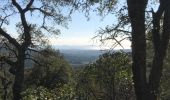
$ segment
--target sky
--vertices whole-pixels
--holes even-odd
[[[88,22],[87,19],[83,13],[77,12],[72,14],[72,21],[68,23],[68,28],[70,29],[66,29],[62,28],[61,31],[61,33],[56,40],[56,38],[51,38],[50,40],[52,44],[57,45],[77,46],[82,45],[86,46],[87,45],[93,45],[96,50],[96,48],[99,49],[105,48],[109,49],[111,44],[113,44],[111,41],[110,44],[106,46],[97,46],[101,44],[99,41],[93,40],[91,39],[98,33],[96,33],[100,28],[104,28],[105,26],[114,24],[116,23],[116,19],[115,15],[109,14],[108,14],[103,20],[101,16],[97,15],[97,13],[91,13],[89,17],[90,17],[90,20]],[[131,47],[131,42],[127,40],[121,42],[125,50],[126,49],[130,49]],[[148,5],[148,10],[151,10],[149,9],[154,8],[155,11],[158,7],[158,5],[154,4],[156,5]],[[118,3],[118,5],[120,5],[125,1],[121,0],[120,0]],[[118,46],[114,49],[122,49],[122,47]],[[151,0],[152,3],[148,3],[151,4],[154,2]],[[156,3],[155,1],[154,3]]]
[[[98,47],[99,44],[100,46],[100,42],[96,40],[92,39],[97,33],[95,32],[101,28],[103,28],[108,25],[112,25],[116,20],[115,16],[110,14],[106,16],[105,17],[104,19],[96,13],[90,13],[89,17],[90,19],[88,20],[83,13],[79,12],[76,12],[71,15],[71,21],[68,22],[68,29],[63,27],[59,27],[60,31],[61,29],[61,34],[55,37],[49,37],[49,40],[51,45],[68,46],[87,46],[91,45],[95,48],[97,47],[98,49],[103,48],[111,48],[109,47],[103,46]],[[16,28],[13,27],[18,20],[19,20],[19,16],[14,16],[11,20],[11,35],[16,36]],[[122,46],[123,45],[125,49],[129,49],[131,44],[129,41],[126,41],[122,42]],[[29,19],[32,20],[34,23],[34,21],[38,21],[38,19],[40,18],[36,17],[33,19]],[[117,47],[117,49],[122,49],[119,47]]]
[[[74,13],[71,17],[72,17],[72,22],[71,20],[68,24],[68,29],[65,28],[61,28],[61,33],[57,38],[56,40],[56,37],[50,39],[50,42],[54,45],[58,45],[75,46],[83,46],[81,45],[87,46],[91,45],[92,46],[96,49],[105,49],[103,48],[109,49],[110,47],[111,46],[107,47],[103,45],[101,47],[101,43],[96,39],[92,39],[97,33],[97,31],[101,28],[103,28],[107,26],[108,25],[112,25],[116,20],[115,16],[110,14],[106,16],[103,18],[95,13],[91,13],[89,17],[91,18],[89,20],[85,17],[83,13],[77,12],[78,13]],[[123,45],[125,49],[130,49],[131,44],[130,41],[126,40],[122,42],[122,46]],[[115,48],[117,49],[121,49],[123,48],[119,46]]]
[[[64,28],[61,29],[61,33],[58,38],[58,39],[53,38],[51,42],[54,44],[61,45],[89,45],[93,44],[93,40],[92,39],[96,34],[97,30],[101,27],[103,27],[103,28],[107,25],[112,25],[113,23],[113,16],[109,15],[111,16],[105,16],[107,17],[103,19],[99,16],[95,14],[91,15],[90,20],[86,20],[88,19],[81,13],[74,13],[72,16],[72,21],[68,23],[68,29]]]

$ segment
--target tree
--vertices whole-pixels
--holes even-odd
[[[0,15],[1,13],[0,20],[1,24],[0,25],[0,35],[6,39],[13,46],[16,56],[15,55],[16,60],[14,60],[14,61],[10,59],[6,60],[6,56],[1,57],[1,61],[5,61],[7,64],[11,66],[11,70],[10,70],[15,76],[13,87],[13,100],[20,100],[21,96],[20,94],[22,91],[24,79],[24,75],[25,59],[28,59],[26,55],[26,51],[31,49],[34,45],[33,35],[34,37],[36,33],[42,34],[40,33],[45,34],[41,31],[44,30],[50,33],[54,34],[58,34],[60,32],[55,27],[55,25],[61,25],[66,25],[65,21],[68,19],[62,15],[61,10],[60,8],[66,6],[64,5],[68,5],[68,2],[64,1],[60,1],[50,0],[51,1],[43,0],[36,0],[38,1],[32,0],[23,0],[19,2],[20,1],[14,0],[5,0],[0,7]],[[8,26],[9,22],[9,20],[13,18],[17,14],[20,18],[20,20],[16,23],[19,28],[20,39],[19,40],[16,38],[12,37],[9,31],[10,30],[10,26]],[[38,13],[41,19],[39,23],[39,21],[33,23],[30,19],[29,21],[29,17],[32,18],[36,15],[38,15]],[[47,21],[51,21],[56,24],[54,25],[50,24],[50,22],[47,26]]]
[[[130,0],[126,2],[128,3],[128,8],[129,16],[131,21],[132,29],[132,54],[133,62],[132,66],[133,74],[134,85],[136,94],[137,100],[145,100],[149,99],[149,95],[147,95],[146,91],[148,87],[147,88],[146,77],[146,45],[145,28],[145,11],[147,3],[147,1],[146,0],[142,0],[138,2],[134,0]]]
[[[156,100],[158,97],[159,92],[158,90],[160,85],[160,81],[162,73],[163,67],[163,62],[166,55],[166,51],[168,46],[169,41],[170,29],[169,30],[170,24],[170,18],[169,20],[170,12],[170,8],[168,7],[169,1],[160,0],[159,8],[158,8],[157,12],[153,12],[153,25],[152,34],[153,38],[154,54],[151,70],[150,71],[149,80],[147,83],[146,74],[146,38],[145,33],[146,35],[145,24],[145,11],[148,0],[135,1],[137,0],[127,0],[129,17],[131,22],[132,30],[132,53],[133,63],[132,65],[134,84],[137,97],[137,100],[148,100],[146,99],[152,100]],[[162,32],[160,26],[160,22],[162,15],[163,17],[163,25]]]
[[[52,90],[46,88],[42,86],[34,88],[29,88],[25,90],[22,94],[22,100],[32,100],[37,99],[35,100],[39,99],[37,100],[43,100],[45,99],[50,100],[48,99],[55,100],[57,99],[62,100],[75,100],[74,97],[75,94],[74,93],[73,88],[69,85],[71,84],[66,84],[61,87],[56,89],[52,89]]]
[[[27,75],[25,83],[26,87],[36,87],[41,86],[45,87],[49,89],[54,89],[54,87],[56,88],[68,83],[70,81],[71,81],[72,70],[70,65],[68,63],[64,58],[62,54],[57,50],[50,48],[52,47],[48,47],[40,51],[41,53],[42,54],[36,57],[35,56],[36,61],[37,61],[31,69],[27,69],[31,71]]]
[[[100,56],[98,60],[95,62],[85,67],[79,75],[78,74],[77,86],[76,90],[77,94],[76,94],[78,99],[82,100],[86,99],[93,100],[95,99],[104,100],[128,100],[134,99],[134,95],[132,81],[132,76],[130,68],[131,61],[129,55],[125,53],[117,52],[113,53],[106,53]]]
[[[169,63],[170,59],[170,52],[169,54],[170,49],[170,45],[169,44],[166,58],[164,62],[165,62],[163,67],[164,67],[163,71],[162,75],[163,74],[161,79],[160,90],[160,98],[163,100],[168,100],[170,97],[170,86],[169,88],[170,81],[169,79],[170,75],[169,73],[170,69],[169,65],[170,67],[170,61]]]
[[[169,1],[162,0],[156,1],[158,6],[158,10],[154,12],[155,8],[149,9],[149,11],[148,12],[147,5],[152,5],[149,3],[153,1],[149,0],[139,0],[141,1],[133,0],[127,0],[127,7],[126,5],[119,9],[118,13],[116,13],[118,16],[118,24],[114,25],[111,27],[107,26],[103,31],[103,29],[99,30],[99,34],[96,36],[99,36],[101,41],[110,40],[114,40],[117,42],[116,46],[118,45],[117,44],[122,46],[121,42],[127,38],[132,42],[132,58],[133,62],[132,67],[134,84],[137,100],[155,100],[158,98],[160,83],[163,67],[163,62],[166,55],[166,53],[169,41],[170,29],[169,30],[170,25],[170,21],[169,17],[170,13],[168,5],[169,5]],[[147,48],[145,47],[149,44],[146,44],[147,40],[146,34],[150,34],[152,38],[151,37],[153,48],[153,55],[151,64],[148,64],[147,60],[147,56],[146,54]],[[117,38],[121,35],[123,36],[121,40],[117,40]],[[108,5],[105,5],[106,9]],[[113,9],[113,8],[109,6],[109,7]],[[151,68],[148,70],[146,69]],[[126,36],[128,37],[123,37]]]
[[[3,65],[1,65],[0,76],[0,99],[4,100],[8,100],[12,98],[11,92],[12,92],[11,87],[13,80],[12,82],[13,79],[11,78],[13,78],[11,74],[6,70],[7,68],[7,66]]]
[[[53,99],[68,100],[72,100],[74,97],[74,89],[72,83],[72,71],[71,67],[68,63],[64,58],[62,54],[57,50],[50,48],[52,47],[48,47],[44,49],[39,51],[41,54],[40,56],[36,55],[37,62],[32,68],[28,69],[27,68],[28,72],[25,76],[25,87],[23,92],[22,93],[22,99],[27,100],[33,99],[38,98],[36,99],[44,100],[44,98]]]

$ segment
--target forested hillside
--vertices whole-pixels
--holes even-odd
[[[0,0],[0,100],[170,100],[170,78],[170,10],[170,0]],[[57,49],[57,45],[61,47],[68,44],[67,49]],[[91,45],[97,46],[91,49]],[[76,49],[72,48],[71,46],[76,47]]]

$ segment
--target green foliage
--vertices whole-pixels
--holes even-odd
[[[60,85],[68,83],[71,79],[72,70],[70,65],[65,61],[63,57],[59,52],[55,50],[48,47],[47,48],[41,51],[41,56],[37,57],[37,64],[33,67],[31,72],[28,76],[26,80],[26,84],[30,85],[39,86],[43,86],[47,88],[50,88],[59,87]]]
[[[70,82],[71,83],[65,84],[61,87],[59,89],[55,89],[55,91],[58,91],[56,93],[58,94],[56,94],[58,99],[61,100],[73,100],[75,96],[75,93],[74,84]]]
[[[106,53],[101,56],[100,57],[96,62],[85,67],[79,75],[78,78],[78,82],[76,90],[78,97],[79,100],[83,100],[85,99],[92,100],[96,99],[101,100],[112,100],[114,99],[123,100],[127,99],[126,100],[130,99],[133,94],[132,76],[130,68],[130,61],[131,61],[127,54],[119,52],[115,53]]]
[[[22,94],[22,100],[73,100],[74,96],[75,96],[74,89],[71,85],[72,84],[64,84],[62,87],[58,88],[56,88],[52,89],[52,90],[41,86],[36,88],[29,88],[25,90]]]
[[[47,89],[43,87],[39,87],[35,89],[30,89],[32,88],[28,89],[22,93],[23,98],[21,99],[26,100],[49,100],[55,97],[55,96],[52,92]]]
[[[5,63],[1,62],[0,63],[0,100],[11,100],[12,98],[12,86],[14,78],[14,76],[8,71],[9,69],[9,65],[8,67]]]
[[[74,89],[74,85],[71,78],[72,76],[72,71],[71,67],[63,57],[60,53],[60,52],[55,50],[50,47],[47,47],[41,51],[41,56],[37,56],[37,62],[33,68],[32,68],[31,72],[26,75],[25,85],[25,89],[23,93],[22,94],[23,100],[54,100],[58,99],[59,100],[71,100],[71,98],[74,98],[74,93],[75,95]]]

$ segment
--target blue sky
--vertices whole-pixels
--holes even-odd
[[[58,39],[55,38],[51,39],[51,43],[53,44],[60,45],[74,45],[72,46],[81,45],[100,45],[100,43],[98,41],[96,44],[96,40],[92,40],[92,38],[96,35],[96,31],[100,28],[103,28],[108,25],[112,25],[115,21],[115,17],[112,15],[111,14],[106,16],[103,20],[102,17],[97,15],[96,13],[92,13],[90,16],[90,20],[88,22],[87,19],[82,13],[74,13],[72,16],[72,20],[68,25],[69,29],[66,29],[62,28],[61,33],[58,38]],[[126,41],[122,44],[126,47],[124,48],[130,48],[130,43],[129,41]],[[120,48],[119,46],[118,48]]]
[[[109,25],[115,24],[117,20],[116,19],[115,15],[111,14],[106,15],[103,19],[101,15],[100,17],[96,12],[91,12],[89,16],[90,18],[90,20],[87,20],[83,13],[79,12],[74,12],[76,13],[73,13],[71,17],[72,17],[72,21],[68,23],[68,29],[64,29],[64,28],[61,29],[61,33],[58,38],[59,39],[53,38],[52,37],[51,42],[52,44],[61,45],[100,45],[100,42],[92,39],[97,33],[96,32],[101,28],[103,28]],[[125,41],[121,43],[124,45],[124,48],[128,48],[129,50],[131,43],[129,41]],[[119,46],[118,48],[120,48]]]
[[[110,14],[110,15],[105,16],[105,18],[100,17],[102,16],[97,15],[97,13],[93,13],[93,12],[89,14],[90,19],[86,18],[84,14],[79,12],[76,12],[72,14],[71,17],[72,20],[68,22],[68,28],[60,27],[61,26],[57,27],[61,30],[61,34],[57,35],[59,36],[49,37],[50,44],[55,45],[77,46],[85,46],[94,45],[94,48],[96,48],[96,45],[100,45],[100,42],[96,40],[92,40],[92,38],[98,33],[96,33],[99,28],[103,28],[108,25],[112,25],[116,20],[115,16]],[[10,19],[11,24],[10,25],[10,34],[15,37],[16,35],[16,28],[14,27],[15,25],[19,20],[19,16],[17,15]],[[124,41],[123,44],[125,48],[130,48],[130,42],[128,41]],[[29,18],[29,20],[32,20],[32,22],[40,20],[38,17]],[[101,47],[97,48],[100,49],[100,48]],[[103,47],[105,47],[104,45]],[[119,46],[118,48],[120,48]]]
[[[111,14],[106,15],[104,18],[103,18],[96,13],[98,12],[90,12],[89,18],[91,19],[89,20],[87,20],[87,19],[83,13],[76,11],[78,12],[73,13],[71,17],[72,17],[72,21],[68,23],[68,29],[61,28],[61,33],[58,38],[58,39],[55,38],[51,38],[51,42],[52,44],[61,45],[67,45],[71,46],[84,45],[84,46],[89,45],[93,45],[97,46],[101,44],[100,42],[96,40],[92,40],[93,37],[97,34],[96,32],[101,28],[103,28],[109,25],[115,24],[117,20],[116,19],[115,15]],[[122,42],[122,44],[126,49],[130,49],[130,47],[131,43],[129,41],[126,41]],[[120,1],[120,2],[118,7],[122,6],[120,4],[122,4],[121,0]],[[104,46],[100,48],[107,48]],[[117,49],[121,48],[122,49],[121,47],[117,47]],[[106,47],[109,48],[111,47]]]
[[[53,36],[49,37],[50,43],[53,45],[62,45],[73,46],[77,46],[82,45],[80,46],[95,45],[100,45],[100,42],[92,39],[96,34],[96,32],[99,28],[103,28],[108,25],[111,25],[116,23],[116,18],[115,16],[111,14],[107,15],[103,20],[102,17],[93,12],[89,14],[90,20],[87,20],[87,19],[83,13],[76,11],[71,16],[72,20],[68,22],[68,29],[64,28],[59,26],[58,28],[61,30],[61,34],[55,37]],[[11,23],[10,24],[7,29],[10,29],[9,32],[13,37],[17,37],[16,32],[15,24],[20,20],[19,15],[14,15],[10,20]],[[35,14],[37,16],[29,17],[28,16],[28,20],[34,23],[34,22],[39,23],[41,19]],[[129,41],[125,41],[121,43],[124,47],[129,49],[131,44]],[[153,6],[148,5],[148,9],[150,10],[152,8],[157,8],[157,5]],[[122,4],[123,0],[118,1],[122,3],[119,4]],[[120,7],[120,5],[117,6]],[[112,44],[112,42],[109,43]],[[118,48],[120,48],[119,46]]]
[[[114,16],[110,15],[105,17],[102,21],[102,17],[99,16],[94,13],[90,15],[90,20],[88,21],[86,17],[85,18],[84,14],[80,13],[74,13],[72,16],[72,22],[71,20],[68,24],[68,29],[64,28],[61,29],[61,33],[58,38],[59,39],[65,39],[63,40],[71,39],[71,40],[75,39],[75,40],[75,44],[72,45],[74,45],[78,44],[77,45],[81,43],[80,41],[78,43],[76,40],[80,40],[84,41],[85,42],[85,38],[86,39],[90,39],[89,40],[93,37],[95,36],[97,30],[101,27],[103,27],[103,29],[106,25],[110,25],[114,23],[113,22]],[[89,45],[89,41],[86,41],[87,42],[83,44]]]
[[[108,15],[103,19],[101,16],[97,15],[97,13],[91,12],[89,16],[90,20],[87,20],[87,19],[83,13],[77,11],[71,15],[71,18],[72,20],[68,22],[68,30],[67,28],[59,27],[60,31],[61,29],[61,34],[55,37],[49,37],[50,43],[53,45],[62,45],[75,46],[84,45],[82,46],[93,45],[100,45],[100,43],[95,40],[92,40],[92,38],[96,35],[96,31],[100,28],[104,28],[105,26],[114,24],[116,20],[115,16],[110,14]],[[10,20],[10,31],[9,31],[12,36],[16,37],[16,28],[14,27],[16,23],[20,20],[19,15],[14,15]],[[40,18],[36,15],[36,16],[31,17],[33,18],[28,17],[29,20],[31,20],[31,22],[35,22],[36,20],[36,23],[39,22]],[[123,44],[125,48],[130,48],[130,42],[128,41],[126,41],[121,44]]]

